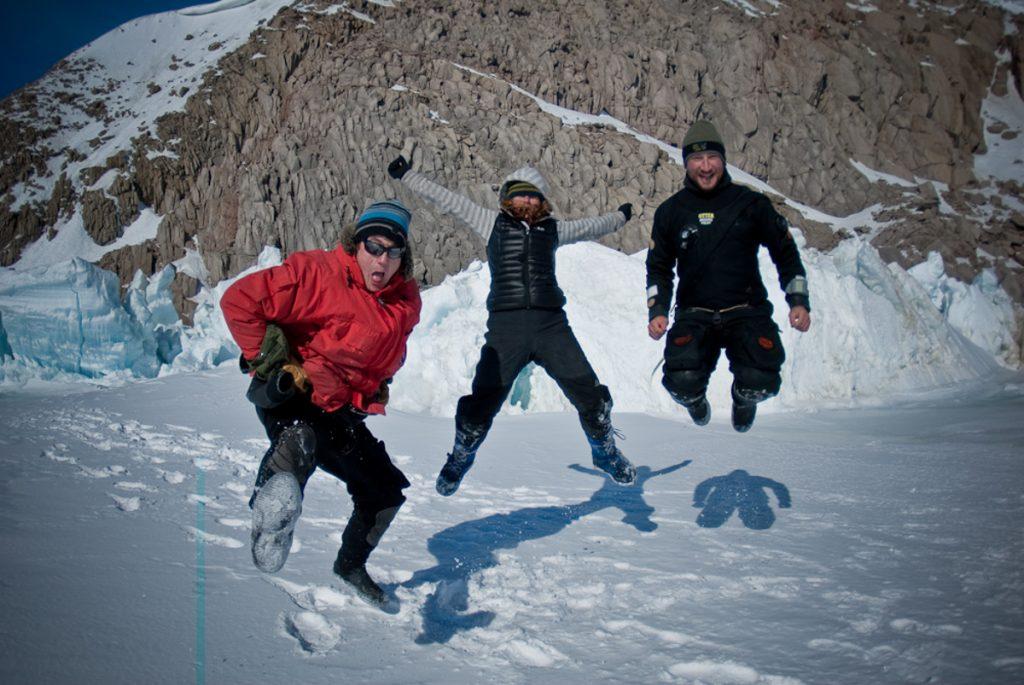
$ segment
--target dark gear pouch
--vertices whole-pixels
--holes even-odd
[[[708,332],[708,324],[692,319],[684,319],[675,323],[668,333],[666,341],[664,371],[687,370],[704,369],[707,355],[705,348],[705,344]]]
[[[785,354],[778,327],[770,317],[757,317],[743,320],[739,324],[737,353],[731,361],[734,365],[747,366],[766,371],[779,372],[785,360]]]

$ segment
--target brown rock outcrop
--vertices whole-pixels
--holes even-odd
[[[0,207],[0,258],[9,265],[24,246],[77,206],[97,243],[110,242],[147,205],[165,217],[153,243],[126,249],[104,260],[126,282],[140,267],[145,273],[183,256],[186,245],[199,250],[213,283],[250,265],[264,245],[277,244],[285,251],[331,246],[341,228],[369,201],[397,194],[415,209],[413,231],[419,264],[416,276],[429,285],[485,254],[477,239],[391,181],[384,170],[395,154],[408,155],[416,169],[490,207],[497,184],[509,169],[532,162],[549,178],[558,215],[570,217],[602,213],[632,201],[635,218],[605,244],[630,252],[646,247],[654,208],[682,184],[683,172],[662,149],[605,125],[564,126],[518,88],[558,106],[596,115],[606,112],[638,132],[676,145],[696,117],[712,117],[727,140],[729,161],[797,201],[840,217],[877,204],[890,223],[874,243],[906,266],[937,248],[965,281],[992,265],[1018,299],[1024,285],[1008,259],[1021,263],[1020,213],[1007,206],[978,222],[978,207],[994,202],[972,173],[974,154],[985,149],[980,107],[989,87],[1005,89],[1007,74],[1020,89],[1024,25],[994,6],[972,0],[953,13],[927,3],[875,2],[876,12],[859,12],[841,0],[748,4],[762,11],[755,17],[726,3],[565,0],[550,2],[436,0],[385,7],[358,1],[350,7],[375,18],[373,25],[347,12],[317,13],[332,3],[305,3],[284,9],[192,89],[184,110],[162,116],[155,132],[140,135],[123,157],[58,183],[48,203],[13,208],[10,196]],[[48,151],[28,152],[14,139],[43,135],[68,97],[44,97],[28,87],[3,102],[0,114],[0,194],[44,172]],[[815,247],[830,249],[842,235],[782,208]],[[850,161],[903,178],[917,187],[899,188],[869,181]],[[95,95],[74,105],[114,127],[117,122]],[[111,167],[122,171],[104,192],[84,190]],[[70,62],[60,67],[70,74],[90,66]],[[925,179],[948,185],[942,199]],[[1004,21],[1021,26],[1015,35],[1004,35]],[[1019,198],[1020,187],[1001,188]]]

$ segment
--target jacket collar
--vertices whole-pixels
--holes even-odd
[[[716,197],[726,190],[733,183],[727,168],[723,174],[717,185],[709,191],[705,191],[698,186],[690,177],[688,173],[685,175],[684,188],[688,190],[695,195],[702,198],[712,198]]]

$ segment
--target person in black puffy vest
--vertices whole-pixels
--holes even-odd
[[[578,241],[595,239],[621,228],[631,217],[631,204],[605,215],[565,222],[552,217],[547,182],[534,167],[524,167],[508,175],[499,192],[499,210],[486,209],[412,171],[406,158],[399,156],[387,167],[390,175],[472,228],[486,243],[491,282],[487,303],[489,313],[486,334],[469,395],[461,397],[457,405],[455,442],[435,483],[439,493],[446,496],[455,493],[521,370],[531,361],[546,369],[575,407],[592,450],[593,463],[622,485],[634,482],[636,469],[616,446],[610,415],[613,402],[607,387],[601,384],[571,330],[564,309],[565,297],[555,278],[555,254],[557,247]]]
[[[646,262],[650,337],[657,340],[668,332],[662,383],[674,400],[686,407],[693,421],[701,427],[710,421],[710,406],[705,396],[709,378],[724,347],[734,379],[732,387],[732,426],[741,433],[750,429],[755,417],[757,403],[778,394],[785,353],[760,274],[757,253],[764,245],[778,270],[780,284],[790,307],[789,322],[794,329],[806,333],[811,323],[806,274],[788,224],[764,195],[732,182],[726,169],[724,143],[712,123],[702,120],[693,124],[682,142],[686,176],[683,188],[659,206],[655,213],[650,247]],[[675,320],[670,330],[668,319],[676,274]]]

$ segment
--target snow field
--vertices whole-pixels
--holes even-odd
[[[391,616],[362,603],[329,571],[351,506],[342,485],[323,473],[312,477],[289,562],[276,576],[259,574],[249,558],[247,498],[266,439],[243,399],[244,378],[223,371],[176,376],[64,398],[0,398],[6,497],[0,500],[0,522],[18,516],[17,528],[0,526],[0,543],[18,550],[0,569],[20,589],[4,608],[25,633],[13,642],[25,658],[3,666],[5,678],[45,668],[53,648],[94,615],[118,636],[111,646],[82,635],[70,641],[88,653],[78,674],[98,673],[126,647],[166,634],[167,649],[128,669],[158,668],[167,682],[193,677],[198,597],[204,598],[205,673],[212,683],[283,677],[318,683],[330,672],[361,682],[502,682],[833,683],[1010,680],[1020,675],[1022,547],[1016,524],[1022,511],[1018,416],[1024,400],[1012,387],[972,403],[917,403],[894,408],[763,416],[747,436],[715,423],[700,430],[683,420],[616,412],[623,450],[640,467],[636,486],[618,487],[590,466],[588,449],[574,415],[543,413],[500,417],[457,495],[442,499],[432,485],[451,438],[450,420],[399,413],[370,421],[412,483],[406,504],[368,565],[400,607]],[[43,533],[52,517],[76,531],[61,550],[73,552],[76,583],[117,582],[122,600],[79,613],[87,598],[52,562],[57,535]],[[743,518],[757,502],[762,491],[773,519]],[[165,615],[161,626],[137,626],[131,612]],[[702,507],[694,507],[694,493],[710,482],[719,483]],[[32,641],[33,625],[43,625],[47,639]],[[783,487],[793,506],[779,506]],[[60,596],[59,607],[39,598]]]

